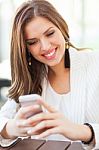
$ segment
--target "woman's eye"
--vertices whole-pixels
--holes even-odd
[[[31,45],[29,46],[34,45],[38,42],[36,41],[31,42],[33,41],[29,42],[27,42],[27,45]]]
[[[50,32],[46,35],[49,36],[50,36],[54,34],[56,32],[54,31]]]

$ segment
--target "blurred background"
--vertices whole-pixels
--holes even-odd
[[[69,26],[70,38],[73,44],[78,47],[87,47],[95,49],[99,49],[99,16],[98,18],[99,10],[99,0],[47,0],[50,1],[55,6],[64,18]],[[0,108],[7,99],[7,92],[10,85],[10,78],[11,80],[10,73],[10,63],[9,59],[10,55],[10,46],[11,30],[13,21],[14,13],[21,3],[25,2],[27,0],[0,0]]]

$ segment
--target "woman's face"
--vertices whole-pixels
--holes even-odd
[[[54,66],[60,63],[64,55],[65,49],[65,40],[61,32],[53,23],[46,19],[42,17],[37,17],[35,18],[25,26],[25,32],[24,30],[25,35],[25,39],[27,44],[28,50],[30,51],[34,58],[43,63],[49,66],[49,67]]]

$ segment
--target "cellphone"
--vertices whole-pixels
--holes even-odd
[[[19,97],[19,101],[22,107],[24,107],[32,105],[38,105],[39,107],[34,111],[36,112],[29,112],[26,116],[26,118],[30,118],[29,117],[34,115],[43,111],[41,105],[40,106],[37,102],[38,99],[41,99],[41,96],[37,94],[30,94],[28,95],[23,95]]]
[[[37,99],[41,99],[41,96],[37,94],[32,94],[28,95],[23,95],[19,97],[19,101],[21,104],[21,106],[27,106],[35,104],[37,104],[36,101]]]

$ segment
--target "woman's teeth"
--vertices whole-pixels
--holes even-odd
[[[55,49],[51,52],[52,53],[46,54],[43,56],[50,57],[55,53]]]

